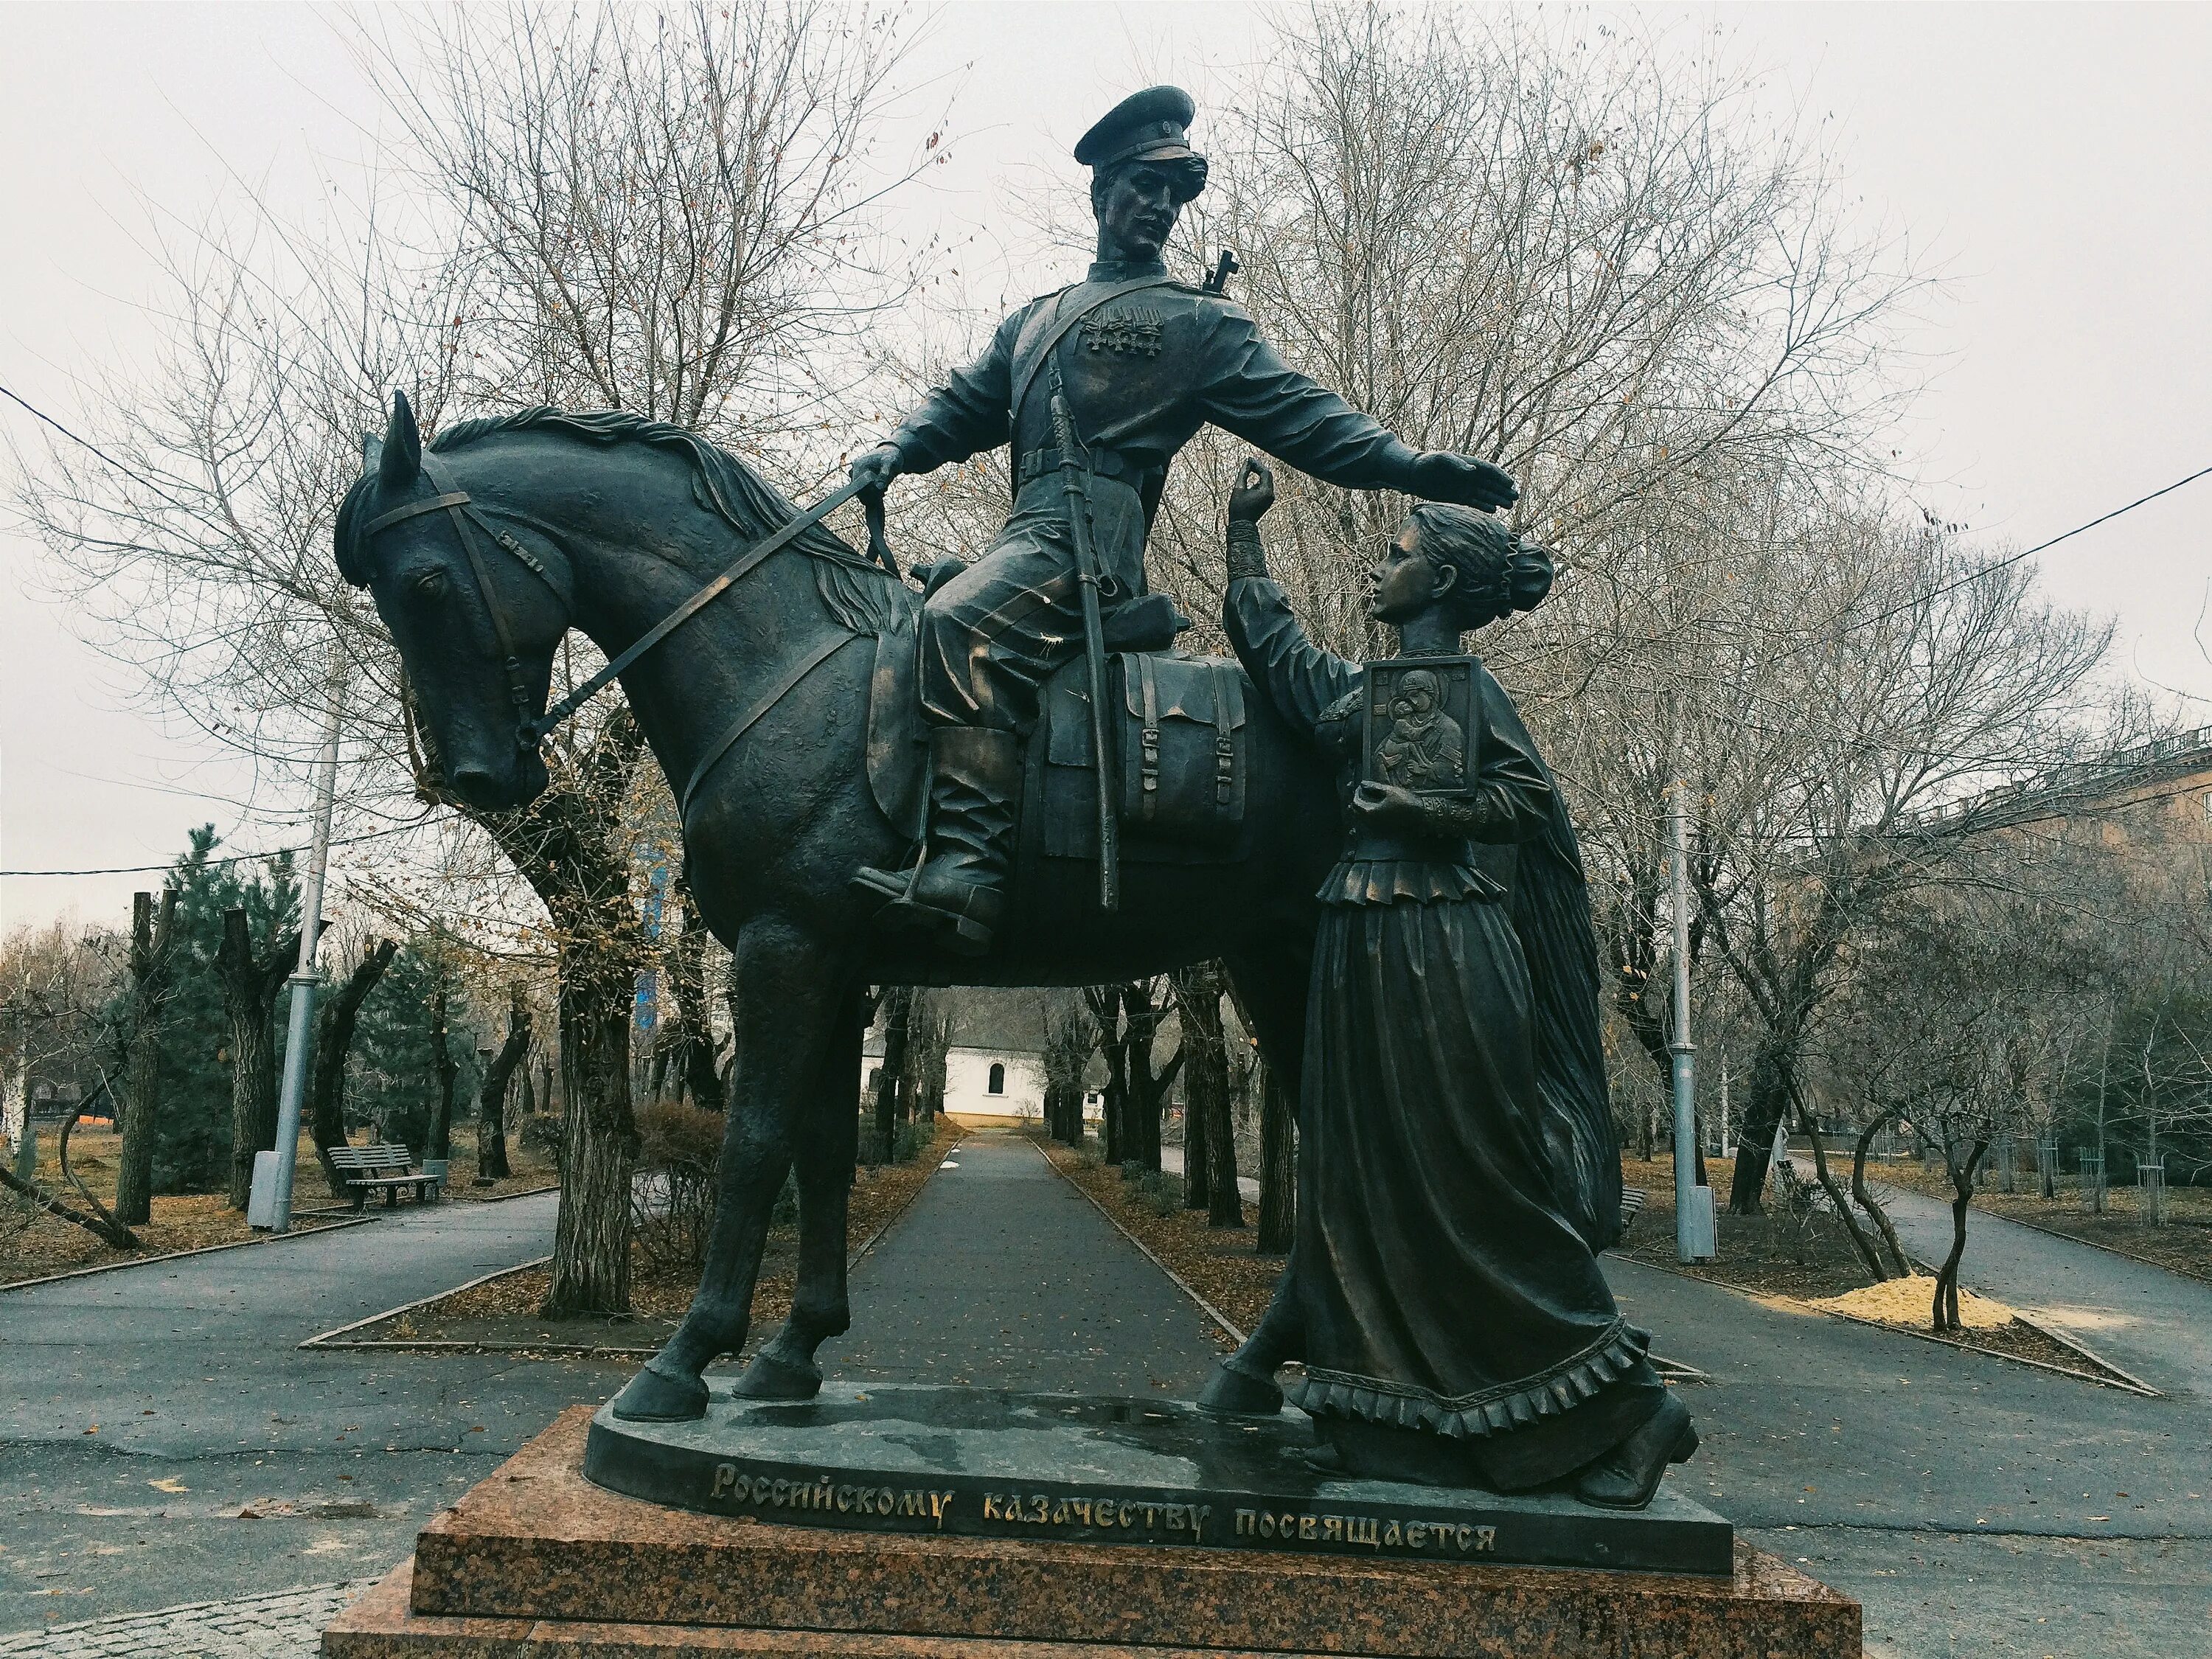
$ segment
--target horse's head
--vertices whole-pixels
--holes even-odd
[[[414,691],[416,710],[447,789],[471,807],[492,811],[523,805],[545,788],[548,775],[529,725],[545,706],[554,651],[568,625],[570,575],[566,558],[543,534],[521,540],[527,529],[513,511],[472,500],[424,449],[407,399],[398,394],[380,448],[369,441],[364,474],[348,493],[336,521],[335,551],[341,572],[353,585],[368,588],[396,644]]]

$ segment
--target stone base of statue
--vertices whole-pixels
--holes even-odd
[[[1307,1462],[1311,1426],[1293,1413],[1265,1423],[1220,1421],[1165,1403],[932,1388],[846,1388],[805,1404],[738,1402],[720,1393],[701,1423],[645,1426],[573,1409],[420,1534],[417,1552],[325,1633],[325,1659],[568,1659],[752,1654],[861,1659],[1255,1659],[1260,1656],[1601,1656],[1607,1659],[1858,1659],[1858,1605],[1735,1539],[1727,1521],[1668,1492],[1640,1514],[1595,1510],[1563,1498],[1522,1498],[1334,1477]]]

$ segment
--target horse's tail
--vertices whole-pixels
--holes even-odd
[[[1599,1024],[1600,973],[1587,883],[1574,835],[1555,781],[1551,821],[1543,835],[1520,845],[1512,900],[1512,919],[1529,968],[1532,994],[1532,1035],[1557,1204],[1595,1252],[1613,1243],[1621,1234],[1622,1178]]]

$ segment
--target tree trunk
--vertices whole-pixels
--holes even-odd
[[[1855,1148],[1852,1176],[1852,1194],[1856,1201],[1874,1220],[1882,1237],[1895,1278],[1911,1278],[1914,1272],[1884,1206],[1873,1197],[1864,1181],[1865,1165],[1872,1139],[1895,1114],[1885,1113],[1877,1116],[1862,1130]]]
[[[1106,1164],[1118,1166],[1126,1156],[1127,1049],[1121,1013],[1121,987],[1109,985],[1087,988],[1084,993],[1098,1032],[1098,1046],[1109,1072],[1103,1098],[1102,1154]]]
[[[1212,1227],[1241,1227],[1244,1224],[1238,1184],[1226,1041],[1220,1007],[1226,985],[1219,963],[1206,962],[1178,976],[1176,988],[1182,1028],[1182,1054],[1185,1055],[1187,1170],[1194,1160],[1190,1146],[1201,1146],[1205,1151],[1203,1203]]]
[[[1937,1276],[1933,1299],[1931,1327],[1938,1334],[1954,1332],[1961,1328],[1959,1304],[1958,1273],[1966,1242],[1967,1220],[1976,1171],[1989,1146],[1986,1140],[1977,1139],[1963,1165],[1955,1158],[1955,1144],[1948,1142],[1942,1150],[1955,1194],[1952,1206],[1954,1231],[1951,1248]]]
[[[1773,1140],[1787,1114],[1794,1079],[1792,1042],[1771,1032],[1762,1039],[1754,1054],[1747,1085],[1744,1118],[1739,1139],[1728,1212],[1738,1215],[1762,1214],[1762,1198],[1771,1161]]]
[[[1127,1085],[1123,1129],[1122,1162],[1136,1161],[1145,1170],[1160,1170],[1161,1121],[1165,1099],[1185,1057],[1181,1046],[1164,1066],[1155,1072],[1152,1050],[1166,1006],[1153,1004],[1151,982],[1129,982],[1121,988],[1126,1012],[1125,1045]]]
[[[232,1163],[228,1196],[229,1207],[242,1211],[248,1206],[255,1153],[274,1148],[277,1125],[277,1097],[273,1023],[274,1006],[298,957],[298,933],[281,934],[258,956],[252,949],[246,912],[240,907],[224,912],[222,937],[215,961],[229,1026],[233,1090]]]
[[[132,937],[129,957],[131,1033],[128,1049],[125,1111],[113,1209],[118,1224],[127,1227],[149,1222],[153,1153],[160,1109],[161,1018],[173,991],[178,890],[173,885],[163,888],[156,921],[154,896],[147,891],[134,894]]]
[[[1801,1100],[1798,1103],[1799,1124],[1808,1136],[1814,1157],[1816,1178],[1845,1230],[1856,1253],[1875,1282],[1883,1282],[1888,1275],[1843,1192],[1838,1188],[1829,1169],[1816,1118]]]
[[[519,981],[511,985],[507,1030],[501,1047],[487,1069],[480,1091],[477,1129],[477,1173],[480,1179],[501,1180],[511,1176],[505,1138],[505,1104],[513,1078],[524,1065],[531,1042],[531,1018],[523,986]]]
[[[725,1108],[720,1078],[714,1066],[714,1047],[706,991],[705,958],[708,933],[687,880],[679,876],[676,883],[681,915],[681,931],[666,954],[668,985],[676,1015],[675,1025],[678,1036],[679,1085],[699,1108],[719,1112]]]
[[[343,1108],[345,1066],[361,1005],[382,976],[398,951],[394,940],[373,941],[358,964],[318,1011],[311,1061],[308,1109],[313,1136],[333,1195],[350,1196],[343,1175],[330,1159],[330,1149],[347,1143]]]
[[[629,1311],[629,1240],[632,1176],[638,1143],[629,1092],[631,1004],[637,956],[591,950],[563,951],[560,1030],[563,1097],[563,1182],[556,1223],[556,1251],[545,1315],[550,1318],[585,1313],[621,1313]]]
[[[448,1029],[449,998],[442,965],[432,996],[430,1038],[437,1090],[425,1151],[426,1160],[451,1160],[451,1130],[459,1066],[451,1055]]]
[[[1273,1067],[1266,1068],[1261,1102],[1260,1200],[1256,1249],[1264,1254],[1284,1254],[1291,1249],[1296,1226],[1296,1135],[1294,1108]]]
[[[141,1241],[125,1226],[95,1214],[81,1212],[46,1193],[34,1181],[26,1180],[0,1163],[0,1183],[20,1194],[27,1201],[58,1218],[90,1231],[114,1249],[133,1249],[141,1248]]]
[[[914,987],[898,985],[887,993],[884,1001],[884,1049],[876,1082],[874,1126],[880,1158],[890,1161],[899,1123],[905,1117],[904,1099],[908,1042],[917,993]]]

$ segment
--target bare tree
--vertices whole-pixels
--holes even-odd
[[[173,990],[176,957],[180,943],[175,927],[179,890],[173,884],[163,888],[157,915],[152,893],[135,893],[125,1018],[128,1032],[127,1093],[113,1210],[118,1222],[125,1227],[146,1224],[150,1218],[153,1157],[161,1099],[162,1017]]]
[[[394,939],[367,939],[357,963],[326,996],[316,1012],[307,1109],[310,1129],[333,1196],[349,1195],[344,1176],[330,1157],[331,1150],[348,1143],[343,1103],[347,1063],[362,1005],[389,967],[399,947]]]
[[[232,1166],[228,1199],[232,1208],[242,1210],[248,1206],[255,1153],[274,1146],[278,1128],[273,1022],[276,1000],[298,960],[300,933],[273,926],[260,951],[253,949],[245,908],[234,908],[224,911],[222,937],[214,963],[231,1030],[233,1080]],[[290,1157],[297,1149],[276,1148]]]
[[[456,403],[576,402],[630,408],[752,445],[773,435],[788,452],[769,465],[797,487],[833,462],[826,416],[853,385],[852,331],[903,283],[874,267],[867,216],[877,194],[941,155],[941,130],[902,161],[878,153],[907,31],[901,15],[858,16],[795,0],[747,0],[655,17],[641,12],[455,14],[397,42],[363,20],[362,52],[401,132],[386,151],[406,188],[360,198],[357,221],[331,234],[283,226],[253,202],[183,233],[164,223],[173,293],[167,350],[148,386],[118,380],[95,395],[96,452],[58,446],[26,471],[21,505],[68,570],[100,641],[143,671],[148,697],[256,757],[280,790],[304,771],[326,701],[319,641],[336,635],[348,658],[346,817],[396,830],[449,799],[378,618],[331,568],[330,520],[392,386],[407,386],[430,427]],[[624,1308],[631,1124],[628,1020],[635,973],[648,962],[631,907],[628,836],[643,794],[635,728],[617,708],[555,738],[547,795],[525,811],[435,820],[349,877],[395,907],[444,907],[440,923],[463,934],[538,934],[562,971],[559,1024],[568,1152],[552,1298],[557,1309]],[[567,684],[593,665],[583,651],[560,665]],[[536,902],[515,892],[493,848]]]
[[[524,985],[519,980],[510,986],[507,1032],[501,1047],[487,1068],[479,1091],[477,1164],[478,1178],[495,1181],[509,1178],[512,1173],[506,1147],[506,1101],[514,1077],[524,1066],[532,1042],[532,1019]]]

